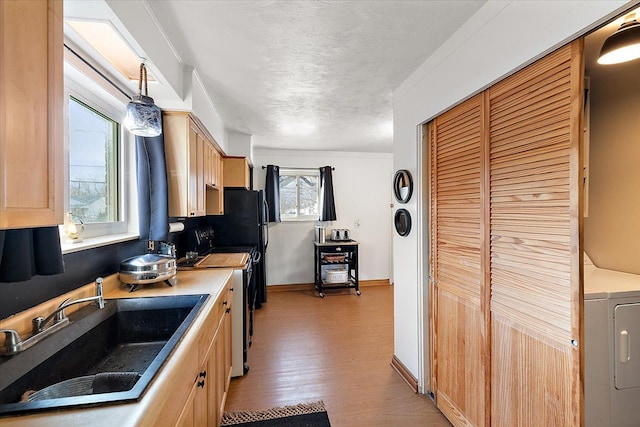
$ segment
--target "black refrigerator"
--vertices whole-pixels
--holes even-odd
[[[259,260],[256,264],[254,272],[256,279],[256,296],[255,307],[259,308],[267,301],[266,286],[266,251],[268,244],[268,213],[267,204],[263,190],[248,190],[241,188],[224,188],[224,215],[218,216],[208,216],[208,223],[214,228],[214,246],[218,247],[227,246],[253,246],[259,254]]]

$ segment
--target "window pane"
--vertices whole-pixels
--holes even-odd
[[[280,177],[280,211],[282,215],[297,215],[297,185],[296,176],[282,175]]]
[[[86,223],[113,222],[118,220],[118,199],[117,195],[118,183],[118,123],[102,115],[75,99],[71,97],[69,108],[69,204],[72,214],[79,217]]]
[[[318,176],[299,176],[300,188],[300,202],[299,215],[318,215]]]
[[[280,212],[284,219],[292,220],[301,219],[309,219],[313,217],[317,217],[319,210],[319,174],[304,174],[294,170],[284,172],[281,168],[280,179]]]

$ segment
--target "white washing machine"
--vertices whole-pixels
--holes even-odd
[[[585,427],[640,427],[640,275],[628,274],[595,267],[585,254],[584,276],[585,380]]]

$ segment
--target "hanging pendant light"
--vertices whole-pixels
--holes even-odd
[[[148,96],[147,77],[147,71],[144,62],[140,66],[140,74],[138,95],[133,97],[131,101],[127,106],[126,116],[124,120],[124,124],[130,132],[136,135],[146,137],[154,137],[162,134],[161,110],[154,104],[154,100]],[[142,96],[142,90],[143,80],[144,84],[145,94]]]
[[[635,18],[635,13],[631,13],[625,17],[624,21],[617,31],[607,38],[603,45],[597,62],[600,64],[615,64],[629,61],[640,58],[640,24]]]

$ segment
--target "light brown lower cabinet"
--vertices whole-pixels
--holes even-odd
[[[197,346],[199,369],[195,377],[186,402],[175,425],[181,427],[219,426],[224,409],[231,378],[231,330],[232,290],[228,287],[218,299],[214,308],[210,313],[201,330],[201,335]]]

